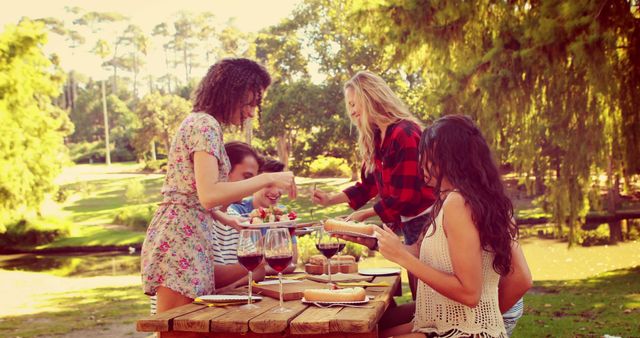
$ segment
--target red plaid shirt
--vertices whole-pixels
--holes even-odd
[[[387,127],[384,143],[380,144],[380,131],[377,132],[374,139],[376,150],[374,154],[375,170],[370,174],[365,173],[363,165],[361,173],[361,181],[343,191],[349,199],[349,206],[357,210],[378,194],[381,199],[374,204],[374,209],[384,223],[388,224],[395,228],[401,227],[400,215],[407,217],[416,216],[428,208],[435,200],[432,189],[425,184],[420,171],[418,148],[421,130],[418,125],[410,121],[403,120]]]

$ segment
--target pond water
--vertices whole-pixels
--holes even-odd
[[[139,254],[124,254],[120,252],[109,253],[71,254],[52,254],[44,255],[28,254],[0,255],[0,269],[9,270],[49,273],[58,276],[73,277],[112,276],[140,274],[140,258]]]

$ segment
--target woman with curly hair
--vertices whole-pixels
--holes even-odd
[[[215,231],[214,220],[223,213],[217,208],[239,200],[267,186],[275,185],[289,192],[290,196],[295,197],[295,182],[292,172],[265,173],[242,181],[228,182],[230,162],[225,150],[221,125],[231,125],[242,126],[244,121],[254,116],[256,108],[259,112],[263,94],[272,81],[264,67],[249,59],[231,58],[222,60],[211,66],[195,92],[192,113],[185,118],[173,139],[169,153],[167,172],[162,190],[163,200],[150,223],[141,253],[141,268],[144,293],[158,296],[158,313],[190,302],[198,296],[214,293],[216,288],[230,283],[242,277],[245,271],[234,267],[214,264]]]
[[[383,332],[382,336],[431,337],[507,337],[500,310],[498,287],[501,277],[510,274],[512,267],[512,245],[517,235],[517,227],[513,220],[513,206],[505,192],[499,171],[494,161],[489,147],[480,131],[470,118],[459,115],[450,115],[441,118],[423,132],[420,143],[421,166],[425,182],[434,188],[436,199],[432,212],[432,223],[424,235],[421,245],[419,259],[399,245],[399,240],[388,227],[376,230],[381,254],[388,259],[401,265],[419,278],[414,321]]]

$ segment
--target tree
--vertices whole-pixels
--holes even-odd
[[[94,81],[91,79],[86,83],[81,83],[80,89],[78,93],[77,108],[70,116],[71,119],[76,126],[75,132],[69,137],[69,141],[74,143],[93,142],[105,142],[104,123],[103,118],[101,90],[101,81]],[[110,136],[110,141],[113,146],[113,159],[116,161],[125,161],[135,159],[133,145],[134,131],[138,129],[140,123],[136,114],[130,110],[126,100],[122,99],[118,96],[111,94],[106,97],[106,105],[109,112]],[[121,80],[119,92],[122,92],[123,88],[129,85]],[[101,154],[99,158],[94,158],[94,160],[102,159]]]
[[[45,55],[42,49],[47,40],[44,24],[24,19],[17,25],[7,25],[0,37],[0,114],[0,171],[4,174],[0,175],[0,227],[15,218],[37,209],[43,200],[46,193],[54,189],[53,181],[60,171],[65,155],[63,138],[73,130],[73,126],[67,117],[65,112],[52,104],[52,100],[58,96],[64,80],[64,75],[57,64],[52,63]]]
[[[149,150],[151,142],[160,142],[163,146],[166,155],[170,148],[172,138],[183,119],[188,115],[192,108],[190,102],[178,96],[170,94],[162,94],[158,92],[153,92],[143,97],[138,104],[136,112],[141,123],[141,128],[137,131],[135,139],[135,146],[139,154],[141,154]]]
[[[171,71],[171,65],[172,63],[169,58],[169,52],[173,47],[173,39],[169,39],[172,35],[170,31],[169,32],[170,26],[165,22],[164,22],[157,25],[153,28],[152,35],[164,39],[164,41],[162,45],[165,59],[165,75],[160,78],[160,80],[165,81],[166,85],[165,90],[166,93],[172,93],[172,80],[174,77]]]
[[[280,24],[264,30],[255,37],[255,48],[256,58],[267,67],[272,77],[272,85],[265,99],[263,111],[260,118],[260,127],[258,133],[264,139],[275,138],[276,149],[280,161],[288,167],[290,154],[293,139],[300,141],[299,135],[310,129],[309,118],[310,113],[315,108],[313,102],[317,101],[318,91],[309,81],[309,76],[307,70],[307,61],[302,52],[302,43],[297,36],[298,23],[285,19]]]
[[[433,94],[437,96],[439,114],[464,113],[472,115],[478,122],[502,162],[510,162],[528,184],[531,176],[544,184],[546,191],[540,201],[542,206],[553,214],[555,221],[561,228],[568,225],[570,245],[576,242],[579,228],[589,208],[587,194],[597,176],[611,165],[609,172],[629,175],[640,172],[640,116],[637,112],[640,88],[640,23],[637,1],[589,1],[567,2],[555,0],[495,2],[491,1],[465,2],[444,0],[431,2],[415,1],[366,3],[358,2],[351,7],[352,16],[379,47],[389,48],[395,59],[412,68],[421,66],[430,71],[425,75],[427,82],[434,84]]]
[[[121,35],[116,28],[109,32],[105,32],[105,24],[108,24],[110,28],[115,28],[114,24],[128,20],[128,18],[117,12],[100,12],[92,11],[85,12],[79,17],[73,21],[74,24],[89,27],[93,34],[102,33],[102,35],[110,35],[114,37],[113,47],[104,38],[98,38],[96,45],[94,49],[103,61],[103,66],[111,66],[113,71],[112,86],[111,92],[115,94],[118,87],[118,77],[117,73],[118,67],[122,63],[118,62],[118,50],[123,41]],[[111,58],[108,63],[105,59],[107,54],[100,54],[100,51],[107,51],[112,52]],[[77,14],[83,12],[79,8]]]
[[[132,61],[132,70],[134,74],[133,81],[133,95],[134,99],[138,100],[138,75],[140,71],[140,67],[145,63],[140,58],[141,55],[146,57],[149,45],[149,40],[140,27],[131,23],[126,29],[122,38],[125,44],[131,47],[130,58]]]
[[[72,51],[72,55],[75,54],[75,49],[84,44],[86,40],[82,34],[76,30],[66,28],[64,22],[59,19],[51,17],[47,17],[34,20],[44,23],[50,32],[65,37]],[[68,73],[67,80],[64,87],[64,101],[58,105],[63,108],[72,111],[75,109],[75,103],[77,95],[77,81],[75,72],[72,68]],[[77,8],[67,8],[67,12],[77,13],[80,10]]]
[[[195,60],[195,54],[194,50],[197,45],[193,38],[197,35],[197,30],[198,28],[197,23],[192,14],[182,12],[174,23],[174,35],[173,46],[176,52],[182,52],[182,59],[181,61],[184,67],[185,83],[187,86],[190,82],[190,77],[192,68],[197,65],[197,60]]]

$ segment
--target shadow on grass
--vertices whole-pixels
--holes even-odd
[[[124,245],[142,243],[146,233],[124,230],[114,230],[103,228],[99,226],[94,226],[89,230],[85,230],[85,233],[81,236],[63,238],[41,248],[52,247],[79,246],[88,246],[99,245],[103,246],[114,245]]]
[[[519,322],[514,336],[528,337],[533,336],[549,337],[602,336],[606,334],[626,337],[640,336],[640,275],[640,266],[612,271],[591,278],[575,280],[549,281],[535,282],[534,287],[525,297],[525,314]]]
[[[142,292],[139,286],[132,286],[128,287],[114,287],[100,288],[71,292],[59,293],[50,295],[41,312],[25,315],[4,317],[0,322],[0,337],[20,337],[27,338],[48,335],[63,335],[75,330],[92,329],[99,330],[104,327],[116,324],[131,324],[131,333],[135,332],[135,320],[148,314],[149,308],[148,298]]]
[[[144,199],[134,204],[140,204],[158,202],[162,199],[160,192],[163,180],[162,178],[133,178],[135,179],[115,180],[100,180],[90,181],[85,184],[75,183],[70,185],[72,190],[75,190],[87,195],[87,197],[80,199],[73,204],[62,208],[75,214],[90,213],[94,214],[97,212],[119,208],[133,203],[128,202],[125,196],[127,187],[131,182],[140,181],[144,188]]]

